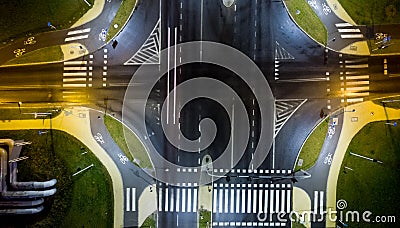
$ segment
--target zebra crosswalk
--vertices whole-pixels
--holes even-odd
[[[192,213],[197,213],[198,191],[198,183],[181,183],[177,186],[173,186],[161,183],[159,183],[158,188],[158,212],[169,212]]]
[[[85,28],[85,29],[69,31],[67,34],[67,37],[65,38],[65,42],[69,42],[74,41],[85,39],[89,37],[89,34],[91,30],[91,28]]]
[[[66,61],[65,63],[64,61],[63,74],[63,88],[73,88],[92,87],[92,74],[93,68],[90,63],[90,61],[88,65],[88,61]]]
[[[235,227],[237,222],[239,226],[265,226],[264,222],[256,221],[218,221],[227,217],[222,214],[252,214],[254,215],[265,214],[266,218],[265,222],[270,226],[286,226],[286,223],[276,222],[278,213],[285,213],[289,214],[292,208],[292,184],[255,184],[243,184],[237,183],[235,184],[213,183],[213,206],[212,210],[213,216],[213,226],[231,226],[231,223],[235,224]]]
[[[352,103],[365,101],[363,100],[370,95],[369,90],[370,90],[369,83],[370,75],[369,77],[368,70],[369,66],[368,62],[368,58],[360,58],[356,59],[351,59],[345,60],[340,61],[343,67],[344,71],[340,72],[341,90],[342,96],[341,103]]]
[[[363,34],[362,34],[360,29],[353,25],[349,23],[337,23],[335,25],[342,39],[360,39],[364,38]]]
[[[130,211],[135,212],[136,210],[136,188],[126,188],[125,195],[126,193],[125,201],[126,203],[125,207],[125,211],[129,212]]]

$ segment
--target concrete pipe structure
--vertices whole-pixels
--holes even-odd
[[[42,198],[39,199],[30,201],[18,201],[20,200],[12,201],[0,201],[0,208],[7,208],[24,207],[33,207],[38,206],[44,203],[44,199]]]
[[[20,215],[35,214],[41,212],[44,208],[43,206],[39,206],[39,207],[32,208],[20,209],[0,209],[0,215],[16,215],[16,214]]]
[[[54,187],[57,182],[56,178],[48,181],[40,182],[33,182],[35,181],[29,182],[18,182],[17,179],[17,164],[13,162],[14,163],[10,163],[10,176],[9,174],[10,180],[10,185],[13,189],[18,190],[27,190],[40,189],[44,189]]]

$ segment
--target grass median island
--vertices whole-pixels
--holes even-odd
[[[4,0],[0,0],[0,41],[3,42],[13,39],[29,36],[43,32],[49,31],[52,29],[48,27],[48,22],[49,22],[58,29],[65,29],[70,27],[77,21],[93,6],[94,0],[87,0],[92,6],[87,5],[84,0],[18,0],[12,1]]]
[[[318,158],[326,137],[328,130],[329,117],[328,117],[322,121],[314,130],[309,136],[301,149],[300,153],[296,162],[295,172],[301,169],[306,170],[310,168],[314,165]],[[302,166],[298,166],[298,161],[302,158],[303,162]]]
[[[400,217],[400,207],[398,203],[400,200],[400,134],[400,129],[396,127],[385,125],[385,120],[368,124],[357,133],[351,141],[343,160],[337,184],[337,200],[344,199],[347,203],[347,207],[344,213],[348,210],[355,210],[361,213],[367,210],[372,212],[371,219],[376,215],[385,216],[396,216],[397,221]],[[361,218],[361,223],[356,223],[348,222],[349,227],[398,227],[398,221],[395,223],[386,223],[376,224],[363,222]],[[351,155],[350,152],[381,161],[384,163],[382,164]]]
[[[373,103],[380,105],[383,107],[396,109],[400,109],[400,96],[393,96],[395,97],[385,98],[381,99],[373,100]]]
[[[328,36],[326,28],[317,15],[312,9],[306,0],[284,0],[289,12],[296,22],[308,35],[312,37],[320,43],[326,46],[327,42],[327,36]],[[301,11],[298,15],[297,10]]]
[[[114,37],[123,27],[126,21],[129,20],[130,16],[136,5],[137,0],[122,0],[122,2],[119,9],[112,22],[111,23],[110,27],[108,29],[107,37],[107,41],[109,41],[114,38]],[[116,23],[118,26],[116,29],[114,26]]]
[[[44,212],[34,215],[15,217],[0,217],[1,223],[12,227],[113,227],[113,196],[111,179],[106,169],[91,151],[90,151],[78,140],[65,132],[53,130],[54,154],[52,151],[52,142],[50,132],[40,135],[38,134],[38,130],[21,130],[19,131],[0,131],[0,138],[24,139],[33,143],[22,148],[21,156],[28,156],[29,159],[19,162],[18,167],[18,181],[45,181],[53,178],[57,178],[57,192],[54,197],[46,199]],[[94,163],[93,167],[73,177],[72,174],[90,165]]]
[[[200,209],[199,212],[200,213],[199,216],[199,228],[206,228],[211,227],[211,211],[209,211],[205,209]]]
[[[18,108],[1,108],[0,111],[0,121],[14,120],[27,119],[35,119],[35,117],[34,113],[49,113],[51,112],[53,116],[52,115],[53,118],[57,116],[61,113],[62,108],[41,108],[25,107],[21,107],[20,109]],[[15,106],[17,107],[18,103],[16,102],[15,101]],[[37,117],[37,119],[41,118],[42,119],[46,117]],[[51,110],[55,110],[57,109],[59,111],[57,112]],[[20,106],[24,106],[23,102]],[[50,118],[49,116],[46,118]]]
[[[384,24],[393,23],[400,23],[400,2],[391,0],[338,0],[343,7],[349,15],[357,24],[362,25]]]
[[[134,133],[133,133],[119,122],[113,118],[109,116],[104,116],[104,122],[113,139],[119,147],[131,161],[133,161],[138,164],[142,168],[146,168],[153,169],[153,167],[147,152],[139,140]],[[125,138],[124,131],[125,130],[127,134]],[[128,148],[134,148],[132,151]]]
[[[43,63],[48,62],[61,61],[64,59],[64,55],[62,51],[60,46],[49,46],[51,47],[47,47],[36,50],[26,53],[21,56],[8,61],[4,65],[22,64],[33,63]]]
[[[142,225],[139,227],[144,228],[156,228],[156,213],[154,213],[152,214],[146,218]]]

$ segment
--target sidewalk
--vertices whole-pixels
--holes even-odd
[[[75,137],[86,145],[96,156],[106,168],[112,180],[114,201],[114,227],[123,227],[123,222],[124,209],[123,206],[123,184],[121,175],[116,165],[108,155],[95,140],[92,135],[90,127],[89,113],[89,109],[82,107],[74,107],[76,108],[66,109],[58,116],[52,119],[52,128],[63,131]],[[43,120],[39,119],[37,120],[13,120],[0,122],[0,130],[10,130],[33,129],[46,129],[50,128],[50,119]]]
[[[365,102],[353,105],[347,107],[347,109],[355,109],[355,112],[344,112],[343,127],[341,133],[333,159],[330,170],[328,178],[327,189],[327,204],[326,208],[332,208],[334,211],[336,208],[336,189],[341,165],[347,149],[353,137],[366,125],[371,122],[385,120],[400,119],[400,108],[399,110],[388,108],[384,109],[384,107],[373,103],[372,101],[367,101],[369,102]],[[332,221],[327,220],[326,227],[334,227],[335,225]],[[351,118],[357,118],[357,121],[354,119]]]
[[[105,0],[95,0],[92,8],[85,13],[76,23],[71,26],[71,28],[74,28],[84,24],[95,19],[96,18],[102,13],[105,3]]]

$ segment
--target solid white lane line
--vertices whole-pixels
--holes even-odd
[[[130,198],[131,194],[130,193],[130,188],[126,188],[126,211],[130,211],[130,201],[131,203]]]
[[[280,79],[279,82],[294,82],[292,83],[299,82],[314,82],[323,81],[327,81],[327,78],[325,77],[320,77],[318,78],[312,78],[296,79]]]
[[[241,210],[242,208],[241,213],[245,213],[246,204],[245,201],[246,197],[245,193],[245,189],[242,189],[242,197],[241,202],[242,200],[242,204],[241,207],[242,205]]]
[[[170,100],[168,95],[170,91],[170,58],[170,35],[171,37],[170,27],[168,27],[168,31],[167,46],[167,70],[168,68],[167,75],[167,115],[166,113],[167,117],[166,122],[168,125],[169,121],[169,100]]]
[[[213,213],[216,213],[217,209],[216,211],[217,199],[217,190],[215,187],[213,190]]]
[[[64,71],[86,71],[87,69],[87,67],[81,66],[77,67],[64,67]]]
[[[63,76],[66,77],[82,76],[87,76],[87,72],[72,72],[70,73],[63,73]]]
[[[87,61],[66,61],[68,62],[64,62],[64,66],[71,65],[86,65],[87,63]]]
[[[197,212],[197,208],[198,194],[198,189],[196,188],[194,188],[194,192],[193,194],[194,198],[193,203],[193,212]]]
[[[67,34],[68,36],[73,35],[84,33],[86,33],[90,32],[91,28],[88,28],[80,30],[69,31]]]
[[[230,191],[231,189],[230,194],[230,213],[234,213],[234,198],[235,200],[234,195],[234,190],[236,189],[231,188]]]
[[[345,96],[352,97],[362,97],[369,96],[369,92],[358,93],[354,92],[355,93],[348,92],[350,93],[345,93]]]
[[[360,59],[346,60],[345,59],[345,63],[356,63],[368,61],[368,58],[360,58]]]
[[[188,200],[188,204],[187,209],[188,207],[187,212],[191,212],[192,206],[192,191],[191,193],[192,188],[189,188],[187,189],[188,193],[188,198],[187,196]]]
[[[352,27],[353,25],[349,23],[338,23],[334,25],[339,28],[340,27]]]
[[[314,214],[317,214],[318,210],[318,191],[314,191]]]
[[[356,28],[351,28],[349,29],[338,29],[339,33],[354,33],[361,32],[360,29]]]
[[[136,211],[136,188],[132,188],[132,200],[131,209],[132,211]]]
[[[221,187],[219,190],[218,200],[219,198],[218,208],[218,212],[221,213],[222,213],[223,204],[222,203],[222,198],[223,190]]]
[[[341,38],[346,39],[359,38],[363,38],[363,35],[361,34],[341,34]]]
[[[162,190],[160,186],[159,191],[158,198],[159,196],[158,200],[159,198],[159,206],[158,204],[159,208],[158,209],[161,213],[162,211]]]
[[[176,212],[180,212],[180,188],[178,188],[176,189],[177,195],[176,202],[175,206],[176,204]]]
[[[173,105],[173,123],[176,124],[176,86],[177,82],[176,75],[177,57],[177,27],[175,27],[175,37],[174,54],[174,81],[173,94],[174,98]]]
[[[182,190],[182,199],[181,203],[182,201],[181,210],[182,212],[186,212],[186,206],[185,208],[186,202],[186,190],[184,187]]]
[[[165,189],[165,198],[164,196],[165,200],[165,207],[164,211],[168,212],[169,210],[169,193],[168,195],[169,191],[169,189],[167,186]]]
[[[89,35],[80,35],[82,36],[78,36],[65,38],[65,42],[67,42],[77,40],[85,39],[89,37]]]
[[[346,86],[362,85],[369,85],[369,81],[353,81],[349,82],[346,82]]]
[[[225,189],[224,192],[224,213],[228,213],[228,189]]]

